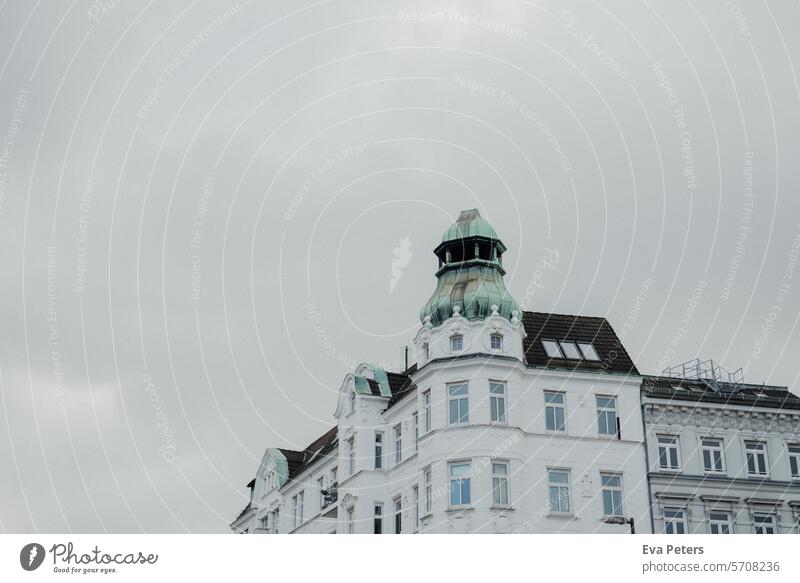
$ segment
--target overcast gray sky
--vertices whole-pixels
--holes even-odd
[[[746,381],[796,386],[800,277],[794,266],[800,249],[798,36],[800,6],[795,2],[434,2],[338,1],[208,2],[36,2],[10,0],[0,3],[0,406],[0,531],[223,532],[245,503],[247,484],[267,446],[301,448],[330,426],[341,378],[361,361],[383,362],[396,371],[419,322],[416,314],[434,288],[434,246],[460,209],[478,207],[505,240],[508,288],[527,309],[608,317],[643,373],[697,357],[718,359],[727,369],[745,368]]]

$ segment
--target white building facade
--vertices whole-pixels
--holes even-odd
[[[650,530],[644,435],[639,394],[642,379],[606,319],[522,311],[504,287],[502,257],[506,247],[477,210],[463,211],[435,251],[439,261],[437,289],[419,314],[422,325],[413,342],[415,364],[401,375],[363,363],[343,380],[335,413],[336,427],[302,451],[268,449],[250,486],[251,500],[231,527],[239,533],[629,533],[629,527],[608,518],[635,518],[638,532]]]
[[[800,400],[783,386],[746,385],[742,382],[715,382],[714,366],[696,362],[693,369],[709,371],[690,378],[646,377],[641,388],[648,447],[648,475],[652,497],[652,513],[655,531],[672,534],[691,533],[716,534],[739,533],[771,534],[800,532]]]

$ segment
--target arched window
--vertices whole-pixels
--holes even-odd
[[[463,335],[455,335],[450,338],[451,352],[453,354],[463,351]]]
[[[492,350],[502,350],[503,346],[503,336],[500,334],[491,334],[490,339],[490,346]]]

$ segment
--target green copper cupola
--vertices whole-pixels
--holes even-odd
[[[500,316],[511,319],[513,311],[521,315],[520,307],[506,289],[503,278],[505,271],[502,265],[502,256],[507,249],[489,223],[481,217],[478,209],[462,210],[455,223],[445,231],[441,243],[433,250],[439,261],[439,267],[436,273],[438,283],[433,295],[420,311],[420,318],[424,325],[429,315],[432,326],[438,326],[456,312],[470,320],[482,319],[493,314],[494,308]]]

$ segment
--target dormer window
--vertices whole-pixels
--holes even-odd
[[[490,339],[490,346],[492,350],[502,350],[503,346],[503,336],[500,334],[491,334]]]
[[[451,353],[454,354],[461,352],[463,349],[463,335],[455,335],[450,338]]]
[[[583,355],[584,359],[589,360],[595,361],[599,361],[600,359],[592,344],[586,343],[577,343]]]
[[[547,340],[541,340],[542,344],[548,357],[551,358],[564,358],[558,345],[555,341]]]

